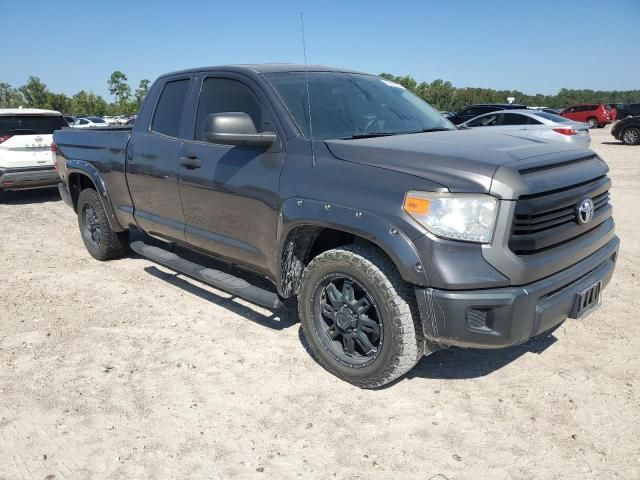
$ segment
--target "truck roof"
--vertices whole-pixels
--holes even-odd
[[[310,65],[287,63],[267,63],[263,64],[243,64],[212,66],[208,66],[197,68],[193,68],[167,73],[160,76],[160,78],[174,75],[204,71],[209,71],[214,70],[218,71],[243,72],[251,71],[253,73],[273,73],[296,72],[332,72],[355,73],[364,73],[355,70],[317,65]]]
[[[13,109],[0,109],[0,116],[15,115],[52,115],[59,116],[63,115],[60,112],[51,110],[31,108],[17,108]]]

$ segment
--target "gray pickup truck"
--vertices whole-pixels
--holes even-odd
[[[425,355],[447,346],[493,349],[517,345],[572,318],[582,318],[600,305],[602,290],[613,274],[619,243],[614,231],[607,164],[592,151],[518,136],[459,129],[406,89],[376,76],[324,67],[287,65],[244,65],[191,69],[161,76],[151,87],[134,126],[78,130],[67,128],[54,132],[61,196],[76,211],[83,240],[91,255],[101,261],[123,255],[128,248],[174,270],[266,307],[278,308],[285,299],[297,297],[300,320],[309,348],[319,363],[338,377],[364,388],[379,387],[405,374]],[[267,287],[204,265],[210,256],[268,279]],[[130,244],[128,232],[135,229],[145,234]]]

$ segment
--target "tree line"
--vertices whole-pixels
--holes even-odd
[[[143,98],[147,93],[150,83],[148,79],[141,80],[137,88],[133,91],[128,82],[127,76],[120,71],[114,71],[107,81],[109,92],[114,98],[113,102],[108,102],[101,96],[96,94],[91,91],[83,90],[70,97],[62,93],[51,92],[46,85],[37,77],[31,75],[25,85],[15,88],[4,82],[0,82],[0,108],[16,108],[21,106],[27,108],[38,108],[55,110],[67,115],[132,115],[137,113]]]
[[[515,98],[514,102],[532,106],[544,106],[554,108],[563,108],[580,103],[628,103],[640,101],[640,90],[618,91],[599,91],[584,89],[561,89],[556,95],[529,95],[516,90],[496,90],[488,88],[460,88],[453,86],[451,82],[438,79],[431,82],[418,82],[411,76],[397,76],[383,72],[380,77],[400,84],[440,110],[454,111],[472,103],[505,103],[508,97]],[[127,75],[120,71],[114,71],[107,81],[109,92],[115,99],[109,103],[101,96],[89,91],[83,90],[70,97],[64,94],[51,92],[38,77],[31,76],[25,85],[15,88],[7,83],[0,82],[0,108],[13,108],[22,107],[52,109],[68,115],[132,115],[137,112],[150,84],[150,80],[142,79],[134,91],[128,83]]]
[[[380,77],[402,85],[420,97],[439,110],[450,111],[456,111],[469,104],[482,103],[506,103],[508,97],[513,97],[515,103],[531,106],[543,106],[553,108],[565,108],[574,104],[587,103],[632,103],[640,101],[640,90],[618,91],[598,91],[586,89],[561,89],[556,95],[529,95],[517,90],[497,90],[486,88],[456,88],[451,82],[437,79],[430,83],[426,82],[418,83],[412,76],[396,76],[383,72]]]

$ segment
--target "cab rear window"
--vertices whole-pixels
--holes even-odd
[[[8,134],[15,135],[52,134],[54,130],[69,126],[62,116],[25,115],[10,115],[8,116],[0,116],[0,135],[6,135]]]

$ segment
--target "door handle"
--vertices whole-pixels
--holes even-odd
[[[202,163],[200,159],[199,159],[195,156],[182,156],[184,157],[180,157],[180,164],[186,168],[192,170],[196,169],[201,167]]]

